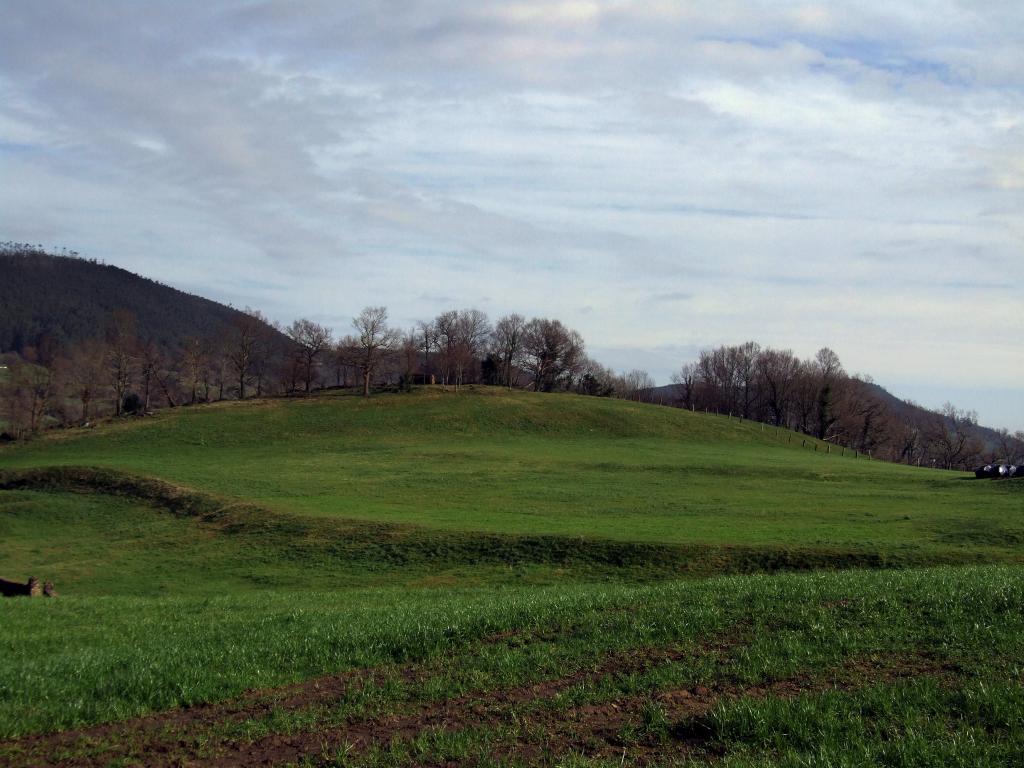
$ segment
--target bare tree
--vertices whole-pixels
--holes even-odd
[[[696,397],[696,389],[698,373],[697,366],[692,363],[686,363],[676,372],[672,374],[672,382],[676,387],[677,397],[680,405],[684,408],[690,410],[695,409]]]
[[[29,431],[32,435],[42,429],[44,420],[52,404],[56,394],[54,372],[50,367],[39,364],[25,364],[21,368],[19,377],[27,395],[26,402],[28,407]]]
[[[179,394],[180,374],[176,369],[169,355],[161,348],[157,353],[155,364],[152,374],[157,385],[164,396],[167,406],[171,408],[176,407]]]
[[[929,452],[937,465],[945,469],[966,468],[977,461],[982,451],[982,444],[975,434],[977,423],[977,414],[972,411],[958,409],[950,403],[945,403],[940,412],[932,414],[926,431]]]
[[[617,376],[608,368],[589,358],[585,358],[581,365],[581,374],[576,384],[575,391],[580,394],[601,397],[610,397],[615,395],[618,384]]]
[[[840,394],[836,401],[836,417],[835,432],[837,440],[856,449],[869,453],[875,450],[887,439],[890,422],[885,417],[885,406],[872,390],[870,378],[854,376],[843,381]]]
[[[260,344],[266,321],[259,311],[247,307],[244,311],[235,315],[232,319],[229,330],[226,350],[228,362],[234,375],[239,400],[245,400],[247,382],[253,377],[256,360],[261,354]]]
[[[107,358],[108,380],[115,399],[115,416],[121,416],[124,400],[132,384],[135,366],[135,352],[137,345],[134,315],[126,310],[114,310],[107,332]]]
[[[739,409],[742,417],[746,419],[751,418],[757,394],[755,383],[757,372],[757,360],[761,351],[760,347],[756,342],[750,341],[732,348],[730,352],[734,359],[733,369],[736,377],[736,386],[739,396]]]
[[[429,321],[419,321],[416,326],[419,347],[423,352],[424,357],[423,364],[423,372],[425,378],[431,376],[430,357],[430,353],[438,345],[438,333],[437,328],[433,322]]]
[[[1012,435],[1006,428],[996,429],[993,460],[1000,460],[1019,465],[1024,463],[1024,432],[1018,432]]]
[[[456,323],[455,352],[456,388],[460,387],[467,380],[467,372],[474,366],[487,338],[492,331],[486,314],[476,309],[467,309],[458,313]]]
[[[655,382],[648,372],[640,369],[634,369],[618,377],[620,381],[618,395],[621,399],[626,399],[640,401],[644,399],[647,392],[655,387]]]
[[[793,397],[793,425],[797,430],[806,434],[811,434],[813,427],[818,406],[820,389],[818,373],[813,364],[807,361],[801,361],[794,386]]]
[[[137,355],[138,367],[142,389],[143,413],[150,411],[151,394],[152,388],[156,381],[158,368],[160,364],[160,351],[156,342],[152,338],[148,338],[139,344]]]
[[[534,391],[552,391],[561,387],[571,386],[574,375],[581,371],[585,359],[583,339],[578,333],[564,326],[560,321],[546,318],[535,318],[525,325],[523,337],[524,365],[531,375]]]
[[[360,349],[358,340],[353,335],[347,335],[336,343],[331,351],[335,367],[336,379],[338,386],[350,386],[349,375],[351,372],[353,376],[352,382],[355,383],[355,375],[359,370]]]
[[[67,361],[64,378],[70,394],[79,401],[81,409],[81,421],[86,424],[90,418],[90,409],[102,390],[104,378],[104,348],[101,342],[95,339],[89,339],[76,346],[72,351]]]
[[[816,436],[820,439],[824,439],[829,436],[830,431],[838,418],[835,412],[834,404],[837,386],[845,375],[837,354],[828,347],[824,347],[817,352],[814,361],[814,369],[817,377],[818,393],[816,420]]]
[[[0,377],[0,404],[8,433],[18,437],[29,436],[42,429],[47,416],[59,416],[57,378],[54,370],[47,365],[23,359],[15,355],[13,361],[7,365],[6,375]]]
[[[513,313],[500,318],[494,328],[492,335],[492,342],[501,366],[502,382],[507,388],[512,389],[514,380],[513,371],[520,364],[526,321],[523,316]]]
[[[197,397],[197,393],[200,382],[208,381],[207,369],[208,365],[208,358],[206,345],[198,337],[193,337],[186,340],[182,355],[183,359],[182,364],[185,380],[188,384],[190,393],[189,402],[195,404]],[[207,385],[205,400],[209,400],[209,393]]]
[[[217,400],[225,400],[225,393],[230,385],[229,378],[229,364],[226,343],[226,339],[218,338],[212,341],[209,348],[209,363],[207,370],[210,382],[207,386],[207,392],[212,387],[216,387],[218,391]]]
[[[306,392],[311,391],[312,378],[317,359],[324,350],[330,346],[332,333],[330,328],[320,325],[308,319],[302,318],[294,322],[286,330],[286,334],[294,341],[297,346],[304,373],[305,387]]]
[[[908,413],[902,414],[891,414],[887,431],[889,436],[890,448],[890,455],[893,461],[911,464],[921,457],[922,445],[922,431],[918,420]]]
[[[433,324],[436,332],[436,343],[441,369],[442,385],[448,386],[455,364],[459,337],[458,318],[458,311],[450,310],[438,315]]]
[[[363,395],[369,397],[372,378],[382,360],[392,351],[398,337],[398,332],[387,325],[388,312],[384,306],[366,307],[353,321],[353,325],[358,335],[358,343],[360,352],[359,363],[363,376]]]
[[[399,360],[401,367],[400,385],[404,391],[411,391],[414,382],[419,354],[419,339],[415,326],[401,336],[399,343]]]
[[[765,349],[758,357],[757,366],[759,386],[762,390],[762,398],[772,423],[778,427],[788,423],[795,389],[800,370],[800,362],[790,350]]]
[[[261,397],[270,386],[273,372],[282,350],[280,327],[276,322],[272,322],[260,313],[256,311],[255,316],[261,321],[256,332],[256,342],[254,348],[250,367],[257,397]]]

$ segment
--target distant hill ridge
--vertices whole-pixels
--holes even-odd
[[[178,349],[189,337],[209,338],[222,333],[241,311],[140,276],[122,268],[70,255],[52,255],[37,247],[3,242],[0,246],[0,352],[22,352],[25,348],[51,344],[69,346],[103,334],[114,310],[124,309],[135,315],[139,339],[150,339],[164,349]]]
[[[894,413],[913,416],[919,419],[932,416],[934,412],[912,401],[904,400],[877,383],[867,382],[868,390]],[[643,391],[641,399],[649,402],[667,405],[676,405],[679,397],[679,387],[676,383],[651,388]],[[979,424],[974,426],[973,430],[977,437],[983,441],[985,452],[993,452],[1000,446],[1000,435],[997,429]]]

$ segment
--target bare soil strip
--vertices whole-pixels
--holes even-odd
[[[831,690],[850,690],[867,685],[925,676],[945,676],[949,670],[926,659],[916,657],[885,662],[852,662],[826,675],[797,677],[753,685],[730,682],[621,698],[604,703],[563,709],[523,706],[538,704],[584,680],[597,680],[607,674],[624,669],[613,664],[591,675],[583,673],[534,685],[474,697],[469,696],[422,707],[418,712],[391,716],[320,732],[289,735],[274,734],[250,744],[236,744],[200,765],[232,768],[279,765],[344,752],[351,758],[375,747],[386,748],[395,741],[408,741],[429,732],[499,729],[513,723],[512,712],[522,707],[520,720],[530,727],[517,730],[513,740],[493,743],[491,757],[504,760],[516,760],[535,765],[549,764],[569,751],[589,756],[622,758],[638,765],[688,754],[716,757],[709,730],[698,721],[720,702],[747,696],[788,698]],[[643,711],[652,701],[659,703],[672,726],[669,741],[626,741],[622,731],[641,722]],[[417,766],[457,766],[449,759],[433,763],[418,757]],[[686,654],[677,657],[660,655],[661,661],[681,660]]]
[[[294,712],[339,700],[345,695],[390,677],[414,684],[432,676],[431,666],[415,665],[357,670],[277,688],[251,691],[232,700],[155,714],[117,723],[23,738],[0,745],[0,751],[15,752],[19,764],[27,766],[104,766],[117,759],[146,757],[139,765],[268,765],[297,759],[311,750],[319,755],[323,743],[341,735],[342,742],[368,745],[381,742],[375,735],[389,733],[389,723],[398,724],[396,730],[405,733],[443,725],[447,719],[472,706],[509,706],[547,698],[584,680],[596,680],[613,673],[639,672],[668,662],[726,652],[739,644],[742,630],[738,627],[696,649],[656,648],[631,649],[606,655],[598,664],[554,680],[460,697],[445,702],[414,705],[411,714],[351,723],[342,729],[290,737],[296,744],[285,758],[276,747],[263,757],[259,754],[279,737],[273,736],[251,744],[206,745],[205,751],[214,750],[223,754],[223,759],[205,761],[192,752],[193,735],[233,722],[262,719],[275,711]],[[244,753],[249,756],[240,762],[233,762],[234,757]]]
[[[577,707],[564,711],[541,710],[531,721],[532,728],[525,739],[521,734],[513,743],[496,743],[491,756],[503,759],[515,759],[538,765],[546,764],[550,758],[570,752],[596,758],[616,758],[633,765],[659,763],[670,757],[689,755],[712,758],[720,756],[711,731],[703,719],[719,703],[746,697],[786,699],[833,690],[848,691],[876,684],[925,677],[951,679],[956,671],[925,657],[916,656],[907,658],[891,658],[885,661],[851,660],[826,673],[808,674],[752,685],[727,682],[618,698],[613,701]],[[649,734],[644,738],[642,728],[644,711],[653,704],[657,705],[670,726],[666,735]],[[642,738],[623,738],[627,728]]]
[[[439,702],[400,704],[397,712],[383,716],[355,718],[341,726],[290,734],[273,733],[251,741],[230,741],[216,735],[217,726],[265,717],[275,712],[297,713],[318,705],[329,704],[361,687],[391,676],[413,685],[430,677],[430,667],[412,665],[361,670],[268,690],[252,691],[231,701],[157,714],[120,723],[26,738],[0,746],[13,766],[105,766],[116,760],[122,765],[171,766],[270,766],[345,751],[351,756],[432,732],[478,730],[493,732],[492,756],[544,764],[553,756],[572,751],[593,756],[625,757],[637,764],[679,754],[715,755],[711,733],[700,721],[717,703],[740,697],[790,697],[829,690],[847,690],[875,683],[924,676],[949,677],[954,671],[922,656],[892,657],[883,662],[852,660],[831,671],[752,685],[726,680],[709,685],[619,698],[612,701],[575,707],[545,706],[545,702],[581,683],[595,683],[610,675],[640,673],[670,663],[709,657],[721,660],[742,643],[744,632],[738,627],[696,649],[646,648],[608,654],[597,663],[558,678],[521,686],[479,692]],[[624,728],[638,733],[645,709],[656,703],[672,725],[669,738],[623,738]],[[513,741],[503,742],[501,735],[515,716],[529,727],[517,729]]]

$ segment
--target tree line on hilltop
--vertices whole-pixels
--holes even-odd
[[[508,314],[493,321],[479,309],[449,310],[401,329],[390,325],[386,307],[365,307],[343,335],[306,317],[281,327],[253,309],[235,310],[102,265],[81,270],[78,259],[49,256],[35,247],[0,246],[0,258],[13,259],[11,271],[23,286],[41,279],[40,274],[74,275],[108,298],[99,310],[68,298],[52,299],[53,285],[28,288],[32,301],[12,299],[0,326],[0,433],[10,438],[28,437],[47,427],[87,424],[101,418],[230,399],[308,394],[326,388],[353,388],[367,396],[381,388],[407,391],[416,385],[433,384],[458,390],[469,383],[640,400],[729,415],[791,429],[891,461],[952,468],[970,468],[985,457],[1024,462],[1024,434],[980,429],[975,414],[948,405],[937,413],[895,399],[865,377],[847,375],[836,353],[825,347],[810,361],[754,342],[705,350],[678,370],[667,396],[644,370],[617,373],[589,357],[582,335],[556,319]],[[26,308],[37,299],[43,307],[58,307],[72,318],[34,317]],[[80,317],[93,318],[89,334],[81,326]],[[185,314],[168,309],[179,302],[188,305]],[[129,293],[124,307],[110,304]]]
[[[936,412],[907,401],[899,401],[874,383],[869,376],[847,374],[836,352],[824,347],[811,359],[802,360],[789,350],[764,348],[754,342],[702,350],[697,360],[686,364],[673,376],[672,403],[684,408],[727,414],[793,430],[888,461],[956,469],[971,469],[983,460],[1004,460],[1014,463],[1024,462],[1024,433],[979,427],[976,413],[947,404]]]
[[[329,387],[355,387],[368,397],[376,389],[410,390],[415,384],[437,384],[457,390],[468,384],[488,384],[546,392],[565,391],[601,396],[631,397],[652,382],[647,374],[618,375],[586,356],[583,336],[556,319],[505,315],[493,323],[478,309],[451,310],[404,330],[389,325],[387,309],[369,306],[353,319],[351,332],[337,338],[331,329],[305,317],[281,327],[251,308],[235,314],[223,329],[207,337],[189,336],[178,346],[161,345],[150,335],[139,334],[136,316],[122,308],[112,312],[103,334],[64,346],[50,343],[0,355],[0,413],[10,437],[30,436],[46,426],[83,424],[102,416],[144,413],[156,408],[256,397],[306,394]]]

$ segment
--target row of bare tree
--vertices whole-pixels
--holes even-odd
[[[684,364],[674,377],[676,404],[684,408],[722,413],[791,429],[891,461],[936,466],[949,469],[971,469],[984,459],[1004,459],[1013,463],[1024,462],[1024,431],[1012,434],[1005,430],[981,432],[974,412],[962,410],[948,403],[938,411],[930,411],[910,402],[898,402],[873,385],[870,377],[847,374],[834,350],[823,348],[810,360],[802,360],[789,351],[762,347],[754,341],[739,345],[702,350],[695,362]]]
[[[415,383],[436,383],[458,389],[466,384],[483,383],[545,391],[563,390],[603,396],[635,397],[654,384],[644,371],[618,375],[586,357],[582,336],[555,319],[507,315],[492,324],[486,314],[476,309],[450,310],[403,331],[390,325],[385,307],[368,307],[352,320],[352,332],[336,339],[331,329],[304,317],[285,327],[278,326],[253,309],[240,312],[223,332],[212,338],[189,338],[182,347],[170,349],[138,334],[134,317],[126,311],[114,311],[103,335],[64,350],[48,348],[0,356],[0,431],[12,436],[29,436],[46,426],[88,423],[99,416],[146,412],[156,408],[227,399],[309,392],[326,387],[359,387],[365,396],[379,385],[408,389]]]
[[[385,307],[368,307],[352,320],[352,332],[336,339],[331,329],[303,317],[283,328],[247,308],[216,338],[189,338],[182,348],[169,349],[137,333],[134,317],[123,311],[114,312],[103,336],[67,349],[0,355],[0,431],[15,437],[30,435],[49,425],[87,423],[101,415],[148,412],[152,409],[217,400],[310,392],[323,387],[358,387],[365,396],[378,386],[408,389],[415,383],[435,383],[456,389],[474,383],[642,400],[659,400],[651,377],[642,369],[618,374],[588,357],[582,335],[557,320],[509,314],[493,322],[477,309],[447,311],[404,330],[390,326]],[[938,413],[895,400],[865,377],[848,375],[834,351],[824,347],[812,359],[802,360],[790,352],[749,343],[704,350],[674,376],[674,405],[737,416],[795,430],[887,460],[948,468],[970,468],[983,459],[1002,458],[1014,463],[1024,463],[1024,433],[980,431],[975,414],[947,404]]]

